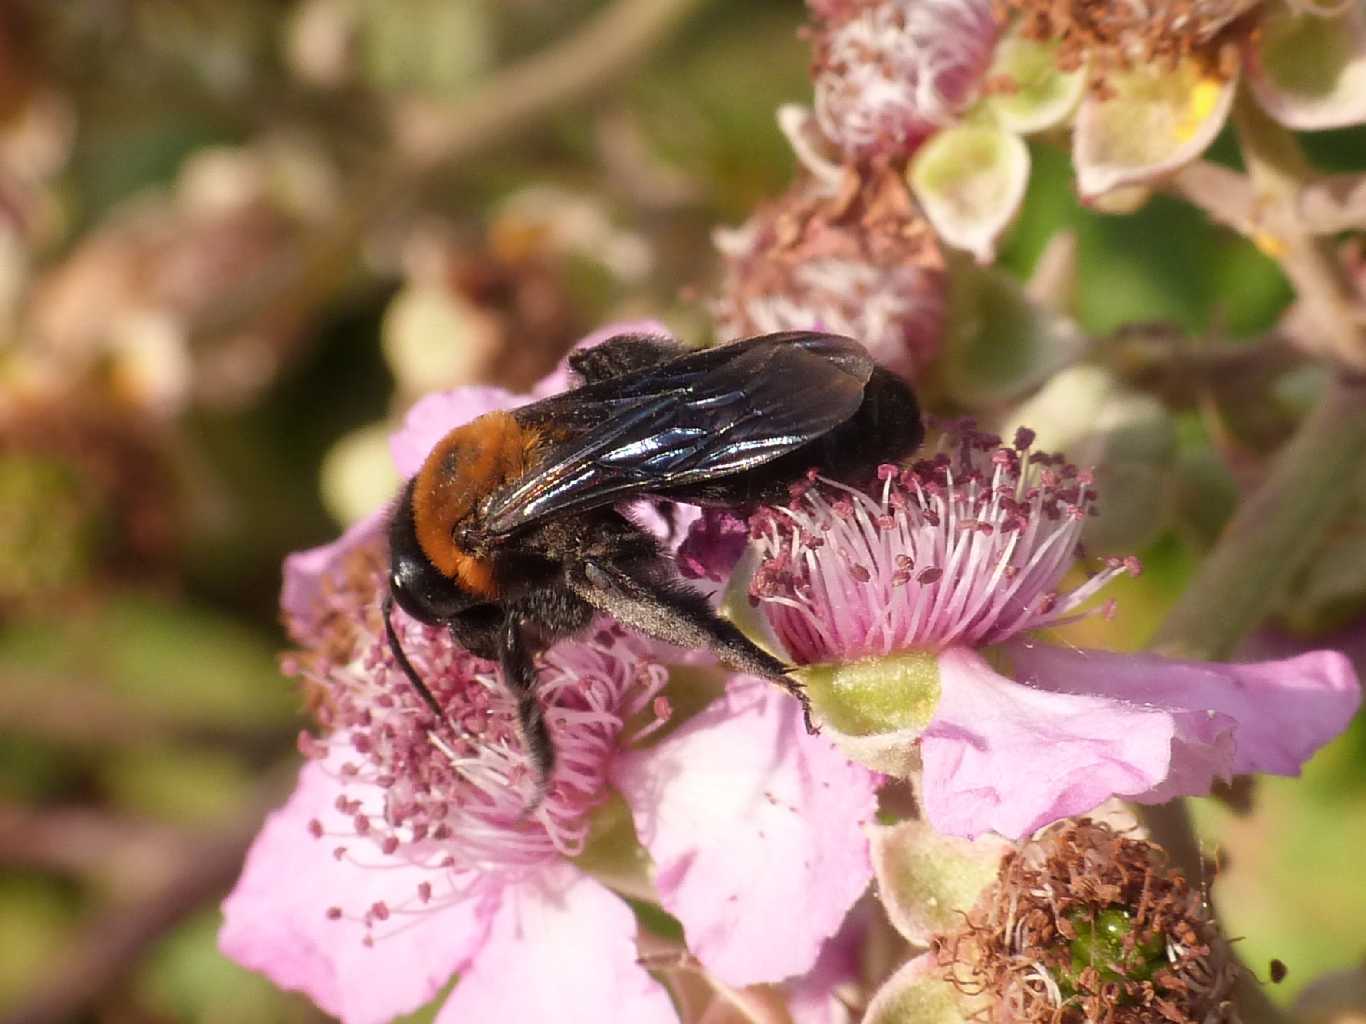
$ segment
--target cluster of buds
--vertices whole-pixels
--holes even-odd
[[[1358,6],[1243,0],[1147,5],[1013,1],[998,8],[984,0],[811,0],[814,112],[784,107],[778,118],[809,178],[740,229],[716,236],[727,268],[716,310],[722,336],[767,325],[838,330],[877,340],[870,347],[900,373],[919,373],[940,342],[932,314],[940,280],[892,270],[875,259],[844,260],[834,275],[818,259],[807,269],[792,265],[788,234],[774,238],[774,225],[802,219],[814,193],[842,209],[849,177],[881,198],[888,189],[879,172],[890,168],[911,210],[945,243],[989,263],[1023,202],[1031,170],[1027,135],[1069,129],[1079,192],[1100,208],[1131,209],[1156,181],[1199,158],[1225,126],[1242,79],[1267,113],[1290,129],[1334,128],[1366,122],[1366,18]],[[901,336],[920,339],[915,360],[885,343],[889,311],[904,324]],[[852,314],[828,297],[835,281],[852,294],[875,297],[866,316],[854,302]],[[861,222],[850,221],[846,231],[869,232]]]

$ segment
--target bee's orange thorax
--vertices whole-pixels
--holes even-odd
[[[448,433],[430,452],[417,475],[412,499],[417,538],[424,554],[438,570],[471,593],[492,600],[498,595],[492,562],[461,549],[452,538],[453,530],[474,512],[479,502],[488,494],[525,473],[528,454],[536,439],[533,432],[524,432],[511,413],[494,411]]]

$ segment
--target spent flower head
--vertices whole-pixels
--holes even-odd
[[[889,1024],[908,1005],[934,1006],[936,1013],[925,1019],[989,1021],[993,1024],[1079,1024],[1096,1019],[1128,1024],[1159,1020],[1180,1024],[1216,1024],[1233,1019],[1230,996],[1238,971],[1211,915],[1206,895],[1170,864],[1163,849],[1129,829],[1121,832],[1101,821],[1085,819],[1062,823],[1015,847],[983,840],[971,843],[932,836],[918,821],[876,830],[875,843],[879,882],[891,919],[907,940],[930,950],[899,970],[870,1001],[867,1024]],[[935,909],[928,915],[921,907],[928,901]]]
[[[1273,118],[1290,128],[1304,130],[1344,127],[1366,121],[1366,94],[1359,86],[1366,69],[1366,20],[1359,4],[1323,4],[1290,0],[1211,0],[1134,4],[1053,3],[1048,0],[1008,0],[1018,17],[1012,31],[1019,40],[1047,48],[1063,70],[1084,70],[1088,88],[1077,114],[1072,147],[1082,196],[1098,196],[1122,186],[1149,184],[1200,156],[1226,124],[1240,80],[1246,78],[1252,95]]]
[[[816,19],[810,33],[812,43],[815,114],[823,133],[843,152],[853,157],[906,156],[931,133],[953,121],[974,99],[991,56],[998,30],[991,4],[985,0],[829,0],[809,4]]]
[[[834,185],[816,178],[799,182],[780,198],[760,208],[743,227],[715,232],[715,241],[725,260],[725,278],[713,309],[720,335],[727,338],[792,329],[821,329],[858,338],[880,364],[906,377],[915,377],[938,353],[946,317],[947,281],[937,243],[898,175],[885,170],[873,172],[843,171]]]
[[[1004,856],[996,883],[984,891],[958,931],[936,937],[933,946],[937,961],[955,984],[991,994],[996,1020],[1072,1024],[1104,1018],[1118,1024],[1142,1024],[1157,1017],[1175,1024],[1208,1024],[1233,1019],[1229,997],[1238,972],[1212,918],[1205,894],[1168,863],[1164,850],[1151,842],[1118,834],[1107,825],[1084,819],[1056,827]]]

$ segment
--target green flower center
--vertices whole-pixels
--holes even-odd
[[[1156,971],[1167,964],[1165,937],[1160,932],[1136,931],[1131,915],[1127,910],[1112,907],[1100,911],[1090,918],[1083,907],[1073,911],[1067,918],[1077,933],[1070,943],[1071,961],[1061,971],[1060,985],[1069,996],[1081,988],[1081,973],[1089,968],[1096,968],[1103,982],[1151,980]]]

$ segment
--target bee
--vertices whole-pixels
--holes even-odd
[[[870,475],[878,464],[903,458],[918,448],[924,433],[916,398],[904,381],[875,365],[858,341],[817,332],[784,332],[689,352],[668,338],[622,334],[569,357],[580,387],[513,410],[487,413],[442,437],[398,496],[388,525],[391,571],[382,610],[391,655],[439,722],[445,718],[435,697],[405,656],[391,617],[395,605],[421,623],[446,628],[456,645],[498,664],[513,696],[540,800],[554,768],[555,753],[535,687],[535,656],[558,640],[584,630],[598,612],[651,637],[685,648],[709,649],[723,666],[776,681],[801,701],[809,731],[814,731],[806,694],[785,665],[716,613],[704,595],[682,579],[656,539],[633,521],[627,507],[643,498],[745,509],[788,499],[791,486],[815,472],[852,483]]]

